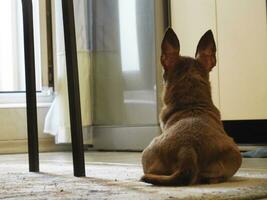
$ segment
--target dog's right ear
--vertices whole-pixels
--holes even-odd
[[[179,58],[180,46],[179,41],[175,33],[172,28],[168,28],[168,29],[166,32],[161,45],[161,63],[164,68],[165,71],[172,69],[175,65]]]
[[[198,44],[197,49],[195,55],[196,59],[209,71],[213,70],[212,69],[216,64],[216,46],[213,34],[211,30],[208,30],[201,38]]]

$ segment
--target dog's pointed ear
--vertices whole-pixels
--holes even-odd
[[[175,33],[172,28],[168,28],[163,39],[161,46],[161,63],[165,70],[169,70],[174,67],[179,58],[180,46],[179,41]]]
[[[209,71],[213,70],[212,69],[216,64],[216,46],[212,31],[210,30],[208,30],[201,38],[197,46],[197,51],[196,49],[195,58]]]

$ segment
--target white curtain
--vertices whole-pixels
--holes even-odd
[[[62,9],[61,0],[55,0],[53,5],[55,10],[54,14],[55,18],[54,23],[55,33],[56,51],[54,55],[56,56],[55,71],[55,98],[49,110],[45,120],[44,132],[54,135],[56,143],[70,143],[71,141],[68,97],[66,72],[65,53],[64,37],[62,13]],[[88,2],[88,0],[80,0],[78,1],[74,1],[75,25],[76,33],[77,51],[79,74],[80,92],[82,119],[84,142],[86,144],[92,144],[91,126],[92,122],[91,115],[91,105],[90,98],[91,100],[90,81],[90,65],[89,42]]]

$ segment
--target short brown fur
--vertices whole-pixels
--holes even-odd
[[[203,183],[214,183],[226,180],[234,175],[241,165],[242,159],[238,148],[233,139],[226,134],[222,124],[219,110],[214,106],[211,96],[211,89],[209,79],[209,73],[216,64],[216,47],[212,32],[209,30],[201,38],[197,47],[195,58],[180,56],[180,48],[179,41],[173,30],[169,28],[166,33],[162,42],[162,50],[161,61],[164,68],[164,84],[163,101],[164,105],[160,114],[162,134],[154,139],[143,152],[142,157],[142,162],[144,175],[140,180],[157,185],[187,185]]]

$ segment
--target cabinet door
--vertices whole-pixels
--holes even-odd
[[[211,29],[213,32],[216,41],[216,2],[213,0],[171,0],[171,14],[172,26],[176,33],[179,39],[181,48],[181,55],[189,56],[194,57],[194,56],[198,42],[201,37],[207,30]],[[218,75],[218,66],[213,69],[210,75],[210,77],[212,88],[212,95],[214,103],[219,108],[219,98]]]
[[[221,1],[217,1],[217,22],[219,65],[220,104],[221,108],[222,118],[226,120],[257,119],[267,119],[267,35],[266,12],[266,0],[260,0],[254,1],[250,0],[225,0]]]

